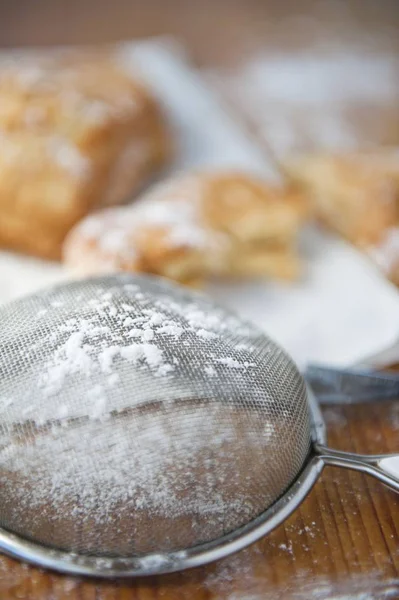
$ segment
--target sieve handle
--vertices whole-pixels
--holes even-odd
[[[326,465],[337,466],[363,472],[373,476],[389,487],[393,490],[399,492],[399,454],[371,455],[362,455],[331,449],[319,444],[315,444],[315,450],[316,454]]]

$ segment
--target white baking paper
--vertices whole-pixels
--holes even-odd
[[[346,365],[357,362],[391,345],[399,337],[399,293],[364,257],[340,240],[310,227],[303,233],[301,243],[305,261],[305,271],[302,279],[294,284],[282,284],[268,281],[223,283],[211,283],[207,289],[213,296],[259,325],[289,351],[301,367],[310,360],[338,365]],[[157,40],[139,43],[126,43],[120,46],[118,53],[126,68],[134,70],[138,65],[143,77],[163,102],[176,138],[178,151],[172,170],[177,171],[196,166],[220,167],[240,167],[261,175],[274,182],[279,180],[279,176],[262,151],[247,137],[235,116],[229,114],[226,108],[187,61],[181,48],[170,42]],[[0,252],[0,301],[5,302],[67,278],[60,266]]]

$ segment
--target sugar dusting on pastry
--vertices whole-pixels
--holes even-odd
[[[202,224],[198,206],[200,198],[200,183],[194,179],[186,178],[179,183],[166,187],[162,184],[140,201],[135,203],[131,208],[114,209],[107,214],[101,213],[90,216],[79,226],[82,234],[97,242],[100,248],[106,252],[113,251],[129,257],[134,253],[134,245],[135,232],[146,227],[168,229],[167,239],[173,247],[206,247],[209,242],[209,233]]]
[[[0,204],[3,208],[0,235],[0,245],[8,249],[51,259],[60,260],[63,240],[72,226],[89,213],[101,207],[118,205],[135,192],[168,157],[170,149],[169,135],[160,106],[149,90],[129,72],[121,68],[113,51],[105,49],[101,52],[80,49],[75,51],[68,50],[12,53],[9,60],[0,60],[0,168],[2,175],[0,182]]]
[[[76,144],[72,143],[65,138],[54,136],[49,139],[48,144],[48,151],[49,157],[52,157],[56,164],[65,170],[73,176],[80,178],[88,176],[91,168],[91,162],[88,157],[82,154]]]
[[[102,211],[86,218],[73,229],[64,244],[64,258],[68,267],[77,274],[102,273],[111,270],[143,271],[158,274],[189,284],[209,276],[278,277],[289,279],[295,278],[300,269],[300,260],[296,253],[296,237],[306,212],[301,197],[272,187],[250,175],[234,172],[196,172],[183,176],[178,176],[155,187],[131,205],[123,208]]]
[[[68,65],[59,60],[60,56],[43,53],[33,57],[21,56],[17,59],[0,62],[0,84],[11,84],[10,90],[16,91],[17,87],[26,95],[36,96],[41,95],[48,101],[56,99],[62,112],[68,113],[93,124],[103,123],[115,116],[122,118],[133,111],[139,111],[140,107],[139,94],[135,94],[134,86],[130,85],[111,55],[104,59],[98,58],[85,63],[85,53],[80,54],[83,61],[74,61]],[[116,89],[112,84],[105,88],[101,88],[101,80],[108,71],[113,78],[112,83],[123,84],[122,89]],[[32,126],[45,123],[45,119],[27,119]],[[47,117],[44,103],[42,116]],[[26,112],[32,107],[27,104]],[[91,85],[85,85],[89,81]]]

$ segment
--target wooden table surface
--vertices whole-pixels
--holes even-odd
[[[329,467],[299,509],[282,525],[268,536],[247,550],[212,565],[173,575],[133,581],[107,582],[71,578],[43,571],[6,558],[0,558],[0,600],[148,600],[152,599],[181,600],[366,600],[399,598],[399,497],[375,481],[360,474]],[[257,130],[257,118],[242,106],[242,100],[229,93],[231,72],[243,65],[251,53],[279,50],[290,53],[307,43],[310,30],[313,44],[333,40],[339,44],[351,44],[354,39],[372,41],[373,48],[392,58],[399,55],[399,4],[396,0],[384,1],[353,0],[349,2],[330,1],[274,2],[228,0],[195,2],[151,0],[136,2],[121,0],[78,1],[44,0],[29,2],[0,2],[0,46],[95,42],[166,33],[176,35],[186,44],[197,63],[217,74],[218,84],[250,130],[263,142],[266,155],[271,148]],[[399,405],[396,401],[360,406],[327,408],[324,413],[328,427],[329,443],[336,448],[365,453],[393,452],[398,450]],[[371,141],[399,143],[398,97],[373,112],[373,125],[367,117],[359,125]]]
[[[175,600],[359,600],[399,598],[399,497],[375,481],[360,474],[335,468],[326,468],[321,478],[300,508],[282,525],[268,536],[248,549],[212,565],[172,575],[133,581],[107,583],[60,576],[39,570],[3,557],[0,563],[0,596],[2,600],[26,599],[33,600],[146,600],[154,599]],[[392,452],[398,449],[399,404],[386,402],[376,405],[329,408],[324,412],[328,426],[329,443],[337,448],[359,452]]]

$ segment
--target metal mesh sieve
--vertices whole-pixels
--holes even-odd
[[[68,284],[0,308],[0,527],[40,544],[80,554],[117,557],[141,557],[152,552],[169,552],[192,548],[217,539],[251,521],[273,504],[295,480],[308,454],[310,445],[310,417],[303,380],[293,363],[281,349],[252,326],[213,304],[210,300],[159,279],[137,276],[117,275]]]

